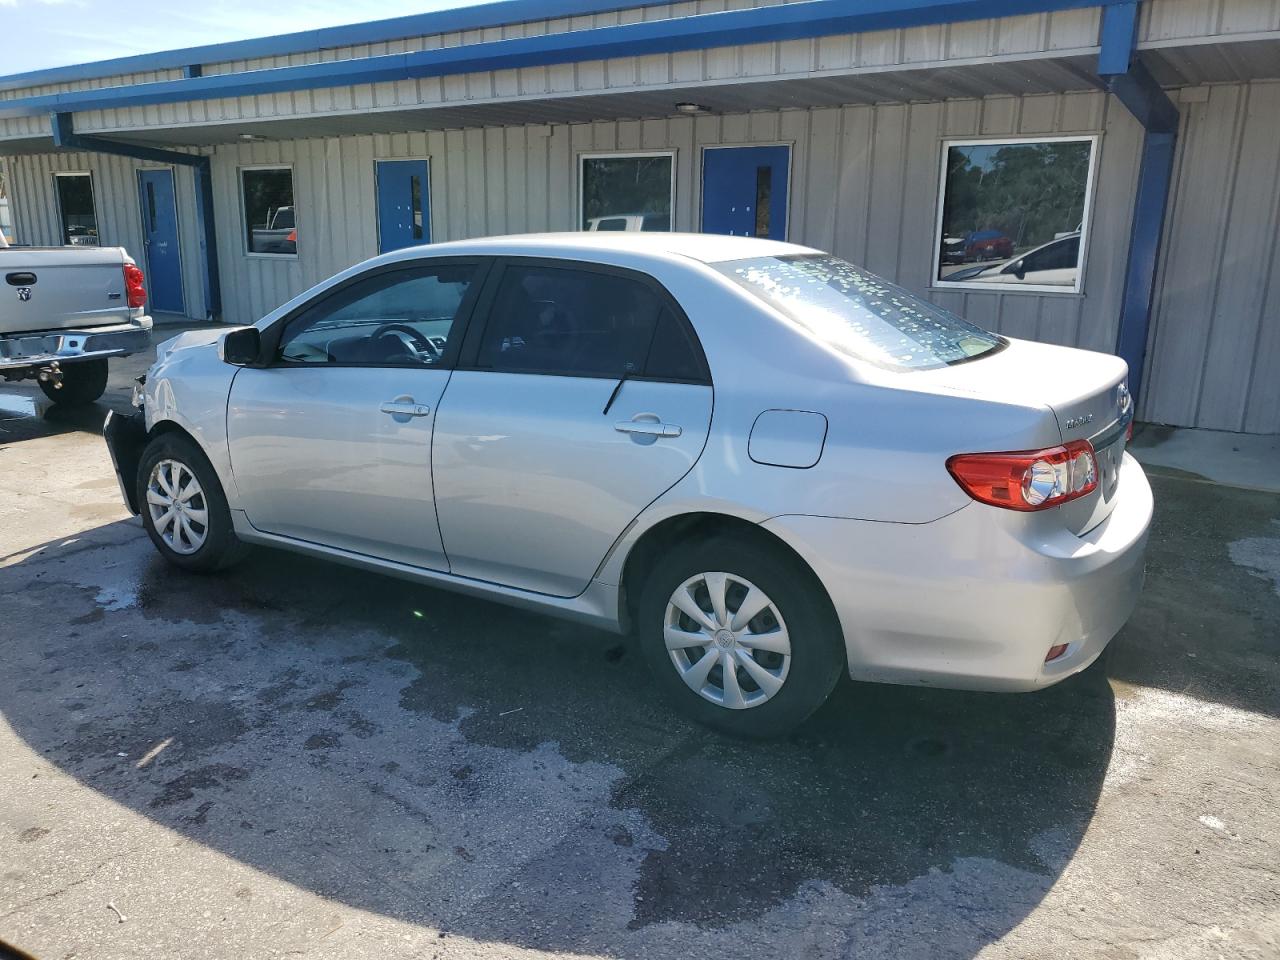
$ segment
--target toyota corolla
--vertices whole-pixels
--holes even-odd
[[[1133,415],[1124,362],[1113,356],[996,336],[844,261],[813,249],[756,239],[681,234],[597,233],[468,240],[394,252],[346,270],[245,328],[187,332],[161,345],[131,417],[111,416],[105,429],[125,498],[166,560],[191,571],[222,569],[255,544],[292,550],[630,633],[671,702],[704,722],[734,733],[766,737],[790,730],[826,700],[839,678],[1021,692],[1056,683],[1091,664],[1130,616],[1140,591],[1152,495],[1140,465],[1124,451]]]

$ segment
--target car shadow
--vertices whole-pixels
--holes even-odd
[[[124,522],[37,549],[0,573],[11,610],[0,643],[0,710],[29,748],[82,783],[156,823],[305,890],[366,910],[484,942],[615,956],[737,956],[735,930],[771,956],[790,952],[795,929],[824,924],[848,940],[885,943],[884,954],[970,957],[1018,925],[1042,899],[1070,860],[1098,804],[1115,737],[1115,700],[1100,667],[1036,695],[1005,696],[844,683],[818,714],[787,739],[763,743],[728,740],[670,714],[628,644],[610,634],[395,580],[264,549],[224,576],[188,576],[164,566],[136,527]],[[924,950],[919,930],[937,934]]]

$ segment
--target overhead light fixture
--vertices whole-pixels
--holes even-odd
[[[708,112],[707,108],[699,104],[692,102],[680,102],[675,104],[677,111],[686,114],[694,115]]]

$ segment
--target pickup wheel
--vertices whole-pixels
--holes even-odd
[[[228,567],[243,557],[249,548],[235,536],[228,505],[216,473],[204,454],[192,441],[181,435],[170,433],[155,437],[144,450],[137,475],[138,500],[145,529],[160,553],[173,565],[194,572],[210,572]]]
[[[833,690],[846,663],[840,629],[828,598],[813,574],[797,562],[750,538],[718,537],[702,543],[681,546],[657,561],[643,588],[637,612],[637,641],[654,677],[670,703],[694,719],[732,735],[753,738],[784,737],[825,702]]]
[[[101,397],[106,389],[108,377],[108,363],[106,359],[98,359],[67,364],[61,368],[62,382],[60,388],[48,381],[40,381],[40,387],[47,397],[59,406],[79,406],[93,403]]]

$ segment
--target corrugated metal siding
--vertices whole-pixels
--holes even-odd
[[[408,37],[395,41],[328,48],[295,55],[247,59],[208,64],[203,67],[206,75],[221,74],[302,64],[343,60],[398,53],[462,46],[505,39],[578,31],[629,23],[670,19],[699,14],[780,5],[801,0],[689,0],[689,2],[662,4],[588,15],[536,20],[466,31]]]
[[[1159,295],[1148,358],[1145,417],[1167,424],[1259,433],[1280,433],[1280,81],[1207,88],[1203,101],[1183,103],[1178,164],[1160,274]]]
[[[1011,335],[1108,350],[1114,346],[1140,134],[1138,126],[1122,107],[1097,93],[1046,96],[767,112],[726,116],[501,128],[244,144],[218,148],[213,154],[226,320],[248,323],[333,273],[375,254],[374,159],[431,157],[432,232],[438,240],[530,231],[574,229],[576,213],[576,157],[583,152],[646,150],[676,151],[676,228],[698,229],[700,204],[700,148],[717,144],[794,142],[790,239],[832,250]],[[1085,290],[1081,296],[929,291],[942,138],[1041,133],[1101,133],[1099,170]],[[280,162],[293,164],[300,236],[297,260],[245,256],[237,170],[242,166]]]
[[[178,79],[182,77],[182,71],[172,69],[140,72],[77,81],[0,90],[0,100],[50,95],[78,90],[85,90]]]
[[[1174,41],[1261,33],[1280,30],[1280,0],[1144,0],[1139,34],[1140,44],[1151,45]]]
[[[93,154],[61,153],[7,158],[14,204],[15,232],[19,243],[37,245],[59,245],[61,240],[53,181],[54,172],[91,172],[101,241],[104,246],[123,246],[146,271],[137,170],[158,167],[154,164],[142,164],[124,158]],[[194,178],[190,168],[174,168],[182,260],[184,298],[188,316],[203,319],[206,313],[201,267],[200,236],[196,223]]]
[[[837,77],[855,74],[879,74],[892,67],[919,69],[985,62],[993,58],[1031,58],[1093,51],[1098,43],[1099,9],[1086,9],[804,40],[529,68],[152,106],[78,113],[75,121],[80,132],[127,132],[132,129],[401,110],[407,107],[494,103],[521,99],[671,88],[799,76]]]

